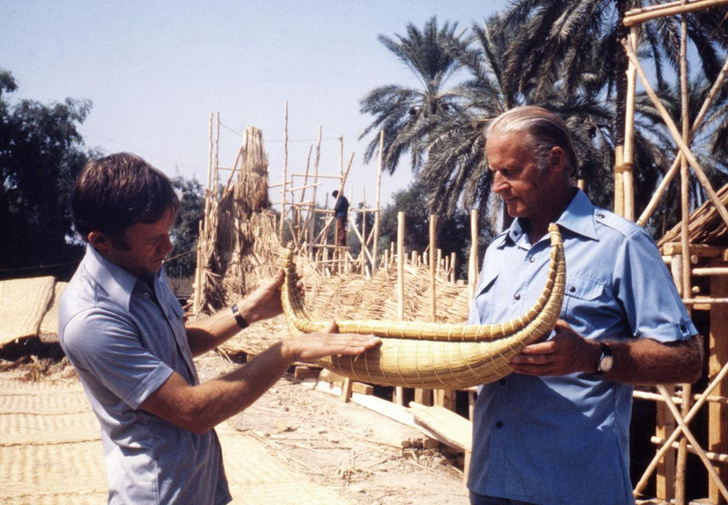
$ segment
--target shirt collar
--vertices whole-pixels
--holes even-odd
[[[577,189],[576,193],[567,207],[557,221],[559,226],[577,234],[593,240],[598,240],[594,219],[595,207],[582,190]],[[501,248],[505,246],[508,241],[521,247],[528,249],[530,246],[523,228],[521,219],[517,218],[513,222],[505,234],[504,238],[497,247]]]
[[[85,269],[106,292],[115,301],[128,311],[132,292],[137,283],[137,279],[127,271],[111,262],[89,244],[83,262]]]
[[[579,189],[567,208],[558,219],[557,224],[561,227],[565,228],[577,234],[593,240],[598,240],[595,222],[595,207],[583,191]]]

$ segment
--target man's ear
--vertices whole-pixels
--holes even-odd
[[[555,171],[564,171],[566,164],[566,157],[564,152],[562,148],[558,146],[554,146],[549,153],[549,168]]]
[[[87,239],[90,245],[100,252],[105,252],[112,246],[111,241],[104,233],[96,231],[91,231],[88,235]]]

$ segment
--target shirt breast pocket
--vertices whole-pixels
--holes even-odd
[[[476,312],[471,311],[468,321],[469,324],[484,324],[488,314],[492,308],[492,302],[488,302],[494,299],[494,293],[491,292],[498,277],[498,272],[485,272],[481,277],[476,288],[474,299]]]
[[[606,302],[605,298],[606,288],[605,282],[578,274],[567,274],[567,280],[561,314],[561,318],[571,325],[575,330],[586,337],[593,329],[595,321],[598,317],[598,307]]]

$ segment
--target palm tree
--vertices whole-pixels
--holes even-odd
[[[623,145],[627,58],[620,44],[628,34],[623,22],[627,10],[643,6],[641,0],[517,0],[504,16],[504,23],[512,33],[517,34],[506,56],[508,74],[519,76],[518,89],[522,92],[530,92],[538,101],[557,81],[569,94],[581,87],[592,95],[603,93],[605,102],[614,102],[615,118],[612,129],[615,145]],[[711,81],[716,78],[721,68],[720,55],[728,46],[728,26],[723,21],[723,9],[707,9],[687,14],[687,35],[698,57],[702,72]],[[643,53],[651,59],[659,88],[665,88],[670,69],[679,69],[680,17],[659,19],[642,25]],[[591,75],[590,84],[585,88],[584,69]]]
[[[459,62],[443,48],[461,44],[462,34],[456,34],[457,23],[451,25],[447,22],[440,28],[434,16],[427,22],[422,31],[412,24],[407,24],[405,36],[395,35],[395,39],[382,35],[378,37],[379,41],[410,69],[420,82],[421,88],[411,88],[393,84],[377,87],[360,101],[360,112],[373,115],[375,118],[362,134],[360,140],[372,132],[377,133],[365,150],[365,161],[369,161],[379,152],[379,131],[384,129],[384,169],[391,173],[396,170],[401,156],[409,152],[413,171],[418,171],[425,158],[429,122],[427,118],[456,106],[455,99],[446,88],[448,80],[459,67]]]
[[[534,97],[534,89],[519,90],[518,81],[505,65],[503,56],[510,46],[513,34],[502,25],[499,16],[492,16],[481,26],[471,26],[472,36],[467,47],[455,46],[448,48],[469,72],[472,77],[453,90],[453,95],[458,97],[458,106],[441,112],[430,120],[434,124],[429,131],[429,156],[420,176],[429,190],[431,207],[434,212],[450,215],[461,205],[467,208],[478,208],[482,216],[492,215],[490,192],[492,180],[485,157],[485,131],[491,119],[516,106],[528,104],[539,104],[559,114],[569,125],[574,133],[575,146],[580,155],[579,177],[591,180],[604,180],[611,173],[613,145],[607,128],[613,120],[613,115],[588,94],[567,94],[557,83],[543,92],[540,101]]]

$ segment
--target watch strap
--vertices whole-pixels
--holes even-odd
[[[231,307],[231,310],[236,321],[236,322],[241,329],[245,329],[249,326],[248,322],[243,318],[238,309],[237,304],[233,304]]]

